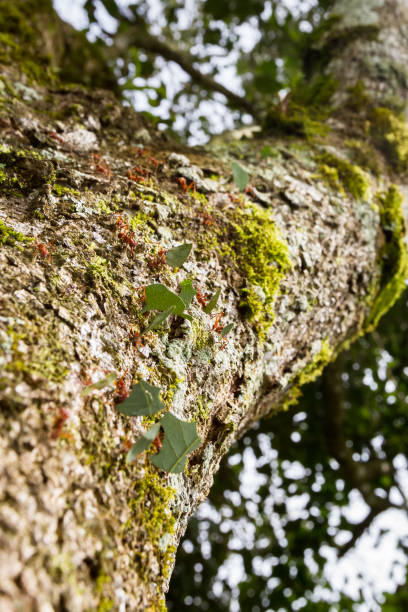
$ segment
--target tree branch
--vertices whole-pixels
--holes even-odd
[[[220,93],[224,95],[232,107],[238,110],[248,113],[255,119],[259,119],[259,113],[256,107],[243,97],[233,92],[217,81],[209,75],[203,73],[195,66],[200,60],[191,54],[180,49],[166,41],[160,39],[139,28],[133,24],[132,28],[113,37],[113,47],[117,49],[119,48],[123,51],[127,47],[134,46],[139,49],[155,55],[159,55],[167,61],[172,61],[179,65],[192,79],[197,84],[206,90]],[[113,34],[107,33],[111,38]]]

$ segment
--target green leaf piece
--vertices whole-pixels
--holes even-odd
[[[129,416],[153,416],[165,407],[159,398],[160,388],[155,387],[144,381],[141,381],[134,386],[130,395],[124,402],[117,406],[117,410],[122,414]]]
[[[272,148],[268,145],[267,145],[263,147],[260,152],[262,159],[264,159],[266,158],[272,154]]]
[[[177,247],[168,250],[166,257],[166,263],[171,266],[176,268],[181,266],[187,259],[190,253],[192,248],[192,244],[184,244]]]
[[[117,373],[113,372],[103,379],[88,386],[83,389],[81,393],[81,397],[86,397],[92,393],[95,390],[101,389],[110,385],[115,381],[117,377]]]
[[[245,169],[236,162],[232,162],[232,167],[233,179],[239,190],[244,190],[247,185],[249,181],[249,176]]]
[[[193,287],[191,279],[187,279],[183,281],[182,281],[180,285],[181,287],[181,291],[179,295],[181,299],[182,299],[187,309],[190,305],[193,298],[196,294],[196,290]]]
[[[155,424],[136,441],[128,452],[126,456],[126,463],[131,463],[135,458],[139,454],[148,448],[152,443],[158,434],[160,430],[160,423]]]
[[[230,323],[223,328],[220,333],[220,338],[224,338],[232,329],[234,326],[234,324],[232,323]]]
[[[181,315],[185,308],[185,304],[181,298],[168,289],[162,284],[159,283],[150,285],[145,288],[145,305],[142,312],[153,310],[167,311],[170,307],[174,307],[174,314]]]
[[[149,325],[142,333],[143,334],[154,329],[155,329],[160,326],[163,321],[169,316],[174,313],[175,309],[175,306],[171,306],[171,307],[161,313],[154,318]]]
[[[183,421],[168,412],[162,417],[161,422],[165,432],[165,436],[161,451],[156,455],[151,458],[151,462],[157,467],[167,472],[180,473],[184,470],[188,455],[200,445],[201,439],[197,433],[196,424]]]
[[[216,306],[221,292],[221,288],[219,288],[211,299],[203,309],[203,311],[207,314],[211,313],[212,311]]]

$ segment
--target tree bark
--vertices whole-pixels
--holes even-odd
[[[161,610],[177,547],[188,519],[207,494],[221,458],[235,440],[257,420],[297,399],[300,385],[314,378],[346,343],[373,326],[402,288],[406,267],[400,200],[392,182],[405,189],[404,123],[391,108],[382,134],[374,119],[384,104],[383,87],[371,87],[377,73],[355,72],[350,57],[356,44],[362,61],[365,31],[357,43],[352,23],[342,35],[342,66],[338,52],[323,70],[338,79],[338,102],[325,123],[314,118],[294,136],[285,135],[283,123],[293,126],[290,114],[280,116],[280,127],[255,139],[228,143],[213,150],[190,149],[174,143],[105,90],[66,84],[53,75],[58,49],[74,34],[54,16],[47,1],[26,17],[24,1],[14,3],[13,40],[0,38],[2,63],[0,176],[1,364],[1,522],[0,603],[1,610]],[[179,418],[196,422],[202,441],[183,474],[168,474],[155,468],[143,452],[131,466],[125,463],[126,447],[146,429],[146,419],[120,416],[116,408],[120,385],[102,388],[84,397],[83,389],[115,371],[126,388],[141,379],[161,388],[164,404]],[[143,287],[159,281],[175,292],[188,277],[205,296],[222,289],[217,311],[222,312],[222,325],[235,324],[225,343],[196,299],[191,305],[192,322],[172,317],[159,329],[146,334],[143,347],[136,336],[146,327],[149,315],[141,314]],[[159,249],[193,242],[193,254],[179,270],[162,265]],[[251,175],[248,193],[239,193],[232,180],[231,161],[237,161]],[[405,39],[396,37],[402,46],[383,69],[382,83],[394,82],[394,61],[408,51]],[[27,34],[22,25],[30,26],[30,65],[18,49]],[[406,87],[399,65],[398,105],[405,103]],[[135,249],[128,246],[120,223],[131,224]],[[388,24],[392,28],[404,3],[393,2]],[[390,3],[371,0],[373,19]],[[340,39],[338,21],[322,47]],[[375,40],[377,57],[387,45],[380,34]],[[390,135],[397,122],[402,132],[396,146]],[[183,190],[179,178],[194,182],[197,190]],[[9,9],[0,8],[0,17],[10,25]],[[104,60],[87,50],[95,65]],[[269,146],[267,158],[259,153]]]

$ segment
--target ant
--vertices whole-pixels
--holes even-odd
[[[162,440],[163,436],[162,432],[160,432],[153,441],[153,446],[156,450],[156,452],[159,452],[162,448]]]
[[[129,337],[134,343],[135,347],[139,350],[144,346],[143,342],[141,338],[140,333],[137,332],[133,329],[131,329],[129,333]]]
[[[54,131],[49,131],[48,134],[51,137],[56,140],[60,143],[62,143],[64,142],[63,138],[62,138]]]
[[[90,162],[93,167],[95,171],[102,173],[110,182],[111,178],[111,171],[109,165],[102,159],[100,155],[96,154],[92,154],[91,157],[91,162]]]
[[[207,304],[210,296],[208,295],[209,294],[205,295],[199,290],[196,290],[196,296],[195,296],[197,300],[202,307],[205,307]]]
[[[122,377],[118,379],[115,383],[116,389],[116,399],[117,403],[121,403],[122,402],[129,397],[130,393],[130,392],[125,381],[125,380],[127,373],[127,369],[122,376]]]
[[[249,195],[255,199],[257,198],[257,196],[254,190],[254,189],[255,188],[250,185],[249,185],[245,188],[245,192],[248,196]]]
[[[217,313],[211,316],[215,316],[215,318],[214,323],[212,328],[215,332],[219,333],[222,331],[223,327],[221,323],[221,319],[223,318],[224,314],[222,311]]]
[[[128,175],[129,179],[134,181],[137,182],[145,182],[149,175],[149,171],[141,166],[137,165],[132,168],[133,169],[128,170]]]
[[[240,204],[242,202],[241,197],[236,195],[232,193],[228,193],[228,197],[231,202],[234,203]]]
[[[119,239],[126,243],[130,247],[133,252],[138,245],[138,243],[135,238],[135,234],[131,230],[128,224],[120,214],[115,222],[115,226],[117,227],[119,231],[118,235]]]
[[[69,416],[69,414],[64,408],[60,408],[54,422],[53,427],[51,434],[51,439],[56,439],[59,437],[63,437],[67,438],[72,437],[67,432],[63,432],[63,427],[65,423]]]
[[[180,177],[176,180],[179,184],[184,193],[185,193],[190,189],[192,189],[195,194],[196,191],[196,186],[193,180],[190,184],[187,184],[187,182],[185,178],[184,177]]]
[[[210,213],[206,212],[202,212],[197,215],[202,219],[203,224],[206,226],[211,226],[214,224],[214,220]]]
[[[35,242],[34,245],[40,256],[47,261],[50,265],[52,261],[52,258],[50,250],[54,250],[52,244],[48,245],[45,243],[39,242],[37,238],[35,238]]]
[[[167,250],[161,247],[160,246],[158,253],[156,257],[150,256],[147,258],[149,267],[156,270],[162,267],[166,264],[166,258]]]

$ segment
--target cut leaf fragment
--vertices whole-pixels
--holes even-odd
[[[216,307],[219,297],[221,293],[221,288],[219,288],[211,299],[203,309],[203,311],[207,314],[211,313],[214,308]]]
[[[162,417],[161,422],[165,432],[165,436],[161,451],[150,459],[156,467],[168,472],[179,473],[183,471],[185,467],[188,455],[200,445],[201,439],[197,433],[196,424],[183,421],[168,412]]]
[[[179,295],[181,299],[182,299],[187,309],[190,305],[193,298],[196,295],[196,291],[193,286],[192,283],[191,279],[187,279],[183,281],[182,281],[180,285],[181,287],[181,291]]]
[[[90,385],[84,388],[81,392],[81,397],[86,397],[92,393],[95,390],[101,389],[110,385],[115,381],[117,377],[117,373],[113,372],[103,379]]]
[[[164,406],[159,397],[160,391],[159,387],[155,387],[144,381],[140,381],[133,388],[129,397],[124,402],[117,406],[117,410],[122,414],[129,416],[153,416],[165,407]]]
[[[245,169],[236,162],[232,162],[232,167],[233,179],[239,190],[244,190],[247,185],[249,181],[249,176]]]
[[[149,448],[153,441],[159,433],[160,429],[160,423],[155,424],[136,441],[128,452],[126,456],[126,463],[131,463],[135,458],[139,454],[145,450]]]
[[[171,307],[161,313],[154,318],[146,329],[142,332],[143,334],[154,329],[155,329],[161,325],[167,317],[174,313],[175,309],[175,306],[171,306]]]
[[[177,247],[168,250],[166,257],[166,263],[171,266],[177,268],[181,266],[187,259],[190,253],[192,248],[192,244],[184,244]]]
[[[174,314],[178,315],[182,314],[185,308],[185,304],[181,298],[162,284],[158,283],[150,285],[145,288],[145,305],[143,308],[142,312],[153,310],[165,311],[174,306]]]
[[[220,338],[224,338],[232,329],[234,326],[234,324],[232,323],[230,323],[223,328],[220,333]]]

